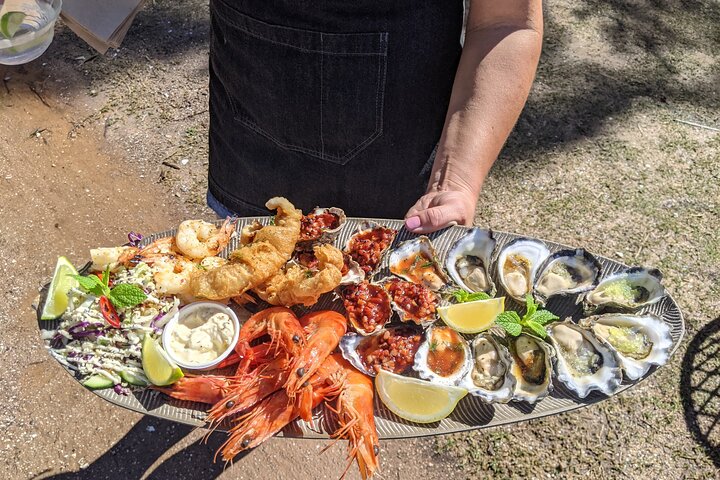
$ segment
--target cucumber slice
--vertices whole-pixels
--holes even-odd
[[[131,385],[140,386],[148,386],[149,383],[144,376],[137,375],[128,371],[123,370],[119,374],[122,379],[126,382]]]
[[[103,375],[96,374],[89,377],[82,382],[83,385],[90,389],[101,389],[110,388],[114,386],[114,382],[110,379]]]

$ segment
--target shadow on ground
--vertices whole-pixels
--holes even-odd
[[[92,480],[126,478],[139,480],[161,456],[194,430],[193,427],[146,416],[134,425],[132,429],[111,448],[87,467],[77,472],[72,472],[40,477],[46,480]],[[152,479],[187,478],[197,478],[210,479],[218,477],[223,471],[225,466],[221,459],[212,464],[213,457],[226,439],[225,433],[213,433],[206,442],[195,442],[177,452],[154,468],[147,478]],[[246,452],[237,456],[234,461],[238,462],[250,452]]]
[[[702,327],[691,341],[683,358],[680,387],[686,423],[689,430],[698,444],[702,446],[706,454],[712,461],[716,467],[720,469],[720,317]]]

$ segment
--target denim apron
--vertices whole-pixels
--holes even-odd
[[[241,216],[267,214],[264,204],[272,196],[285,196],[305,212],[316,206],[338,206],[350,216],[401,218],[424,192],[428,182],[435,146],[442,131],[454,77],[461,52],[460,40],[463,17],[463,0],[211,0],[209,171],[209,198]]]

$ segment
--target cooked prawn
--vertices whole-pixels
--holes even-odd
[[[267,208],[277,210],[274,220],[274,224],[265,226],[254,232],[251,243],[242,246],[230,254],[230,263],[208,270],[197,272],[191,279],[191,292],[197,297],[219,300],[237,296],[269,279],[290,259],[299,236],[302,213],[293,206],[286,198],[274,197],[266,203]]]
[[[230,391],[230,380],[228,377],[208,375],[197,376],[188,375],[181,378],[171,386],[163,387],[152,386],[151,388],[162,392],[176,399],[192,401],[212,404],[216,404],[222,400]]]
[[[226,219],[224,223],[219,227],[212,223],[206,222],[202,220],[187,220],[182,222],[179,226],[175,236],[176,246],[179,252],[188,257],[194,259],[202,259],[215,256],[226,247],[235,229],[235,224],[230,219]]]
[[[177,295],[186,297],[190,297],[190,282],[191,276],[197,268],[196,264],[190,260],[179,255],[159,255],[155,257],[146,257],[145,260],[151,267],[157,292],[163,295]]]

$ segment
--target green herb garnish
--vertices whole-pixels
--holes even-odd
[[[141,303],[147,299],[147,295],[137,285],[129,284],[119,284],[110,289],[109,285],[110,273],[108,268],[103,272],[102,279],[95,275],[84,276],[80,275],[70,275],[77,280],[82,289],[99,297],[106,296],[116,308],[127,308],[132,307]]]
[[[501,327],[511,336],[517,336],[521,334],[524,329],[544,339],[548,336],[545,327],[546,324],[560,318],[548,310],[538,310],[538,306],[533,299],[532,294],[526,294],[526,314],[521,318],[516,311],[508,311],[500,313],[494,322]]]
[[[491,298],[487,293],[483,292],[478,292],[472,293],[462,289],[459,289],[452,292],[451,296],[452,295],[457,303],[463,303],[472,301],[483,300],[487,300]]]

